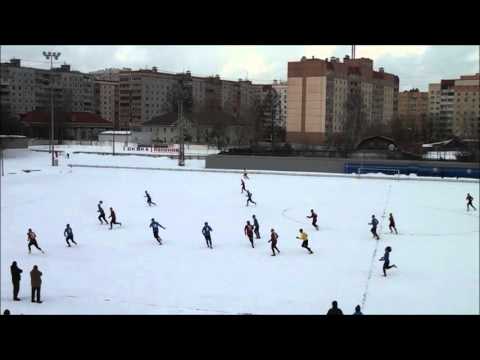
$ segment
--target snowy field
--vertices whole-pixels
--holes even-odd
[[[334,299],[346,314],[353,313],[355,305],[361,304],[365,314],[479,314],[479,212],[466,212],[464,196],[470,191],[478,208],[479,182],[466,183],[269,175],[252,175],[247,184],[259,206],[245,207],[245,197],[240,194],[240,174],[82,168],[69,169],[61,158],[59,168],[49,168],[49,154],[10,149],[6,154],[1,203],[1,310],[7,309],[16,314],[325,314]],[[177,161],[164,158],[76,154],[68,161],[78,164],[104,164],[175,167]],[[30,303],[30,271],[35,263],[43,273],[42,304]],[[259,218],[262,237],[253,250],[243,233],[243,226],[253,213]],[[97,221],[97,204],[102,199],[105,210],[113,206],[122,225],[111,230]],[[10,269],[13,260],[23,269],[20,291],[21,302],[13,302]],[[383,278],[381,257],[386,246],[392,246],[391,262],[399,266]],[[26,231],[31,226],[46,254],[27,250]],[[157,245],[148,226],[152,216],[168,229],[159,231],[165,245]],[[271,257],[268,232],[273,226],[279,235],[280,256]],[[67,248],[63,235],[66,222],[72,226],[79,247]],[[380,241],[372,240],[368,224],[373,213],[380,219]],[[303,249],[296,237],[301,226],[309,235],[313,256]],[[201,230],[205,220],[212,226],[213,251],[207,248]],[[399,235],[389,235],[387,219],[381,216],[391,212],[395,215]],[[306,216],[312,207],[318,213],[320,230],[315,232]],[[148,208],[143,197],[147,189],[159,206]],[[203,168],[204,160],[189,160],[186,167]],[[42,170],[25,173],[22,169]]]

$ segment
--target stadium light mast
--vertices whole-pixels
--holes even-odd
[[[51,123],[50,142],[51,154],[52,166],[55,166],[54,157],[54,107],[53,84],[53,59],[58,60],[61,54],[60,52],[45,52],[44,50],[43,55],[48,60],[50,60],[50,86],[51,108]]]
[[[355,54],[356,46],[354,45],[352,45],[351,52],[351,56],[352,60],[355,59]]]

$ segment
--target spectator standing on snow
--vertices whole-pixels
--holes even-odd
[[[156,222],[154,218],[152,218],[149,227],[151,227],[153,231],[153,235],[154,237],[161,246],[162,244],[162,240],[160,236],[159,235],[159,227],[163,228],[161,229],[167,229],[157,222]]]
[[[341,309],[339,308],[338,307],[337,301],[333,301],[332,303],[332,307],[328,310],[327,315],[343,315],[343,313]]]
[[[474,205],[472,203],[474,198],[468,193],[467,194],[467,198],[466,196],[467,204],[467,211],[469,211],[469,207],[472,207],[476,212],[476,209]]]
[[[388,245],[385,249],[385,252],[383,257],[378,260],[380,261],[384,261],[383,268],[383,272],[385,277],[387,276],[386,271],[387,270],[391,268],[397,268],[396,264],[390,265],[389,255],[392,250],[393,249],[389,246]]]
[[[244,232],[245,234],[248,238],[251,244],[252,248],[254,248],[253,231],[253,227],[250,223],[248,220],[244,228]]]
[[[394,221],[393,215],[391,212],[389,215],[389,228],[391,233],[393,233],[392,229],[394,230],[396,234],[398,234],[395,224],[395,219]]]
[[[355,313],[354,311],[353,315],[363,315],[362,311],[361,313],[361,309],[360,305],[357,305],[355,308]]]
[[[73,242],[76,246],[77,244],[74,240],[73,231],[69,224],[67,224],[65,229],[64,232],[64,236],[65,236],[68,247],[71,247],[69,240]]]
[[[43,273],[38,270],[38,266],[34,264],[32,271],[30,272],[31,280],[32,293],[31,294],[31,300],[32,302],[43,303],[40,299],[40,293],[42,281],[41,278],[42,274]],[[36,302],[35,299],[35,294],[36,296]]]
[[[39,247],[36,239],[36,235],[32,230],[30,227],[27,234],[28,244],[29,255],[31,252],[31,246],[33,246],[43,253],[45,252]]]
[[[372,225],[371,232],[376,239],[378,240],[380,239],[378,234],[377,233],[377,227],[379,222],[378,221],[375,217],[375,215],[372,215],[372,219],[369,225]]]
[[[212,242],[210,232],[214,230],[209,226],[208,222],[206,222],[205,221],[204,226],[202,229],[202,233],[205,238],[207,245],[210,249],[213,249],[212,244]]]
[[[110,214],[109,218],[111,218],[110,227],[111,230],[114,224],[120,225],[121,227],[122,223],[121,222],[117,222],[116,219],[116,215],[112,207],[110,207]]]
[[[302,242],[301,248],[305,248],[310,252],[308,253],[313,254],[313,252],[308,246],[308,234],[307,234],[302,230],[304,229],[299,229],[299,236],[296,237],[296,238],[301,240]]]
[[[275,249],[279,254],[280,252],[280,251],[277,247],[278,234],[276,233],[274,229],[271,229],[271,239],[267,242],[271,242],[271,249],[273,254],[270,256],[276,256]]]
[[[146,193],[145,197],[147,198],[147,203],[150,207],[152,204],[156,206],[157,205],[156,203],[152,201],[151,197],[147,191],[145,191],[145,195]]]
[[[262,238],[260,237],[259,228],[259,223],[255,215],[253,215],[252,218],[253,218],[254,232],[257,239],[258,239]]]
[[[101,205],[103,204],[103,201],[99,201],[99,204],[97,205],[98,209],[97,212],[100,213],[98,217],[98,219],[102,225],[103,223],[104,220],[106,225],[107,224],[108,226],[108,222],[106,218],[105,217],[105,213]],[[103,222],[102,220],[103,218]]]
[[[312,218],[312,226],[314,226],[318,231],[317,220],[318,215],[313,211],[315,210],[311,209],[311,215],[306,217],[308,218]]]
[[[20,287],[21,273],[24,271],[18,267],[16,261],[13,261],[11,267],[11,272],[13,287],[13,300],[16,301],[20,301],[20,298],[18,298],[18,295]]]

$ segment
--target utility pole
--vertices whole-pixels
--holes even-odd
[[[179,150],[178,165],[180,166],[184,166],[185,164],[184,142],[184,134],[183,103],[183,91],[181,97],[178,101],[178,110],[179,116],[178,114],[179,134]]]
[[[54,107],[53,84],[53,59],[58,60],[61,54],[60,52],[45,52],[44,50],[43,55],[47,58],[45,59],[50,60],[50,84],[51,106],[51,129],[50,138],[51,156],[52,166],[55,166],[54,155]]]
[[[115,153],[115,127],[116,129],[115,122],[115,118],[114,116],[113,123],[112,140],[112,154],[114,157]]]
[[[130,116],[127,129],[126,140],[126,147],[128,147],[128,143],[130,128],[133,117],[132,112],[132,89],[130,89],[129,92],[129,114]]]

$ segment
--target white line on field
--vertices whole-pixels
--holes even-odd
[[[367,279],[365,289],[362,298],[362,311],[365,307],[365,306],[367,298],[369,285],[372,275],[377,252],[378,250],[379,240],[375,240],[375,245],[371,260],[371,262],[369,272]],[[385,219],[387,209],[390,197],[391,189],[391,184],[390,182],[387,194],[385,206],[382,215],[382,219]],[[384,220],[380,225],[380,230],[381,230]]]

